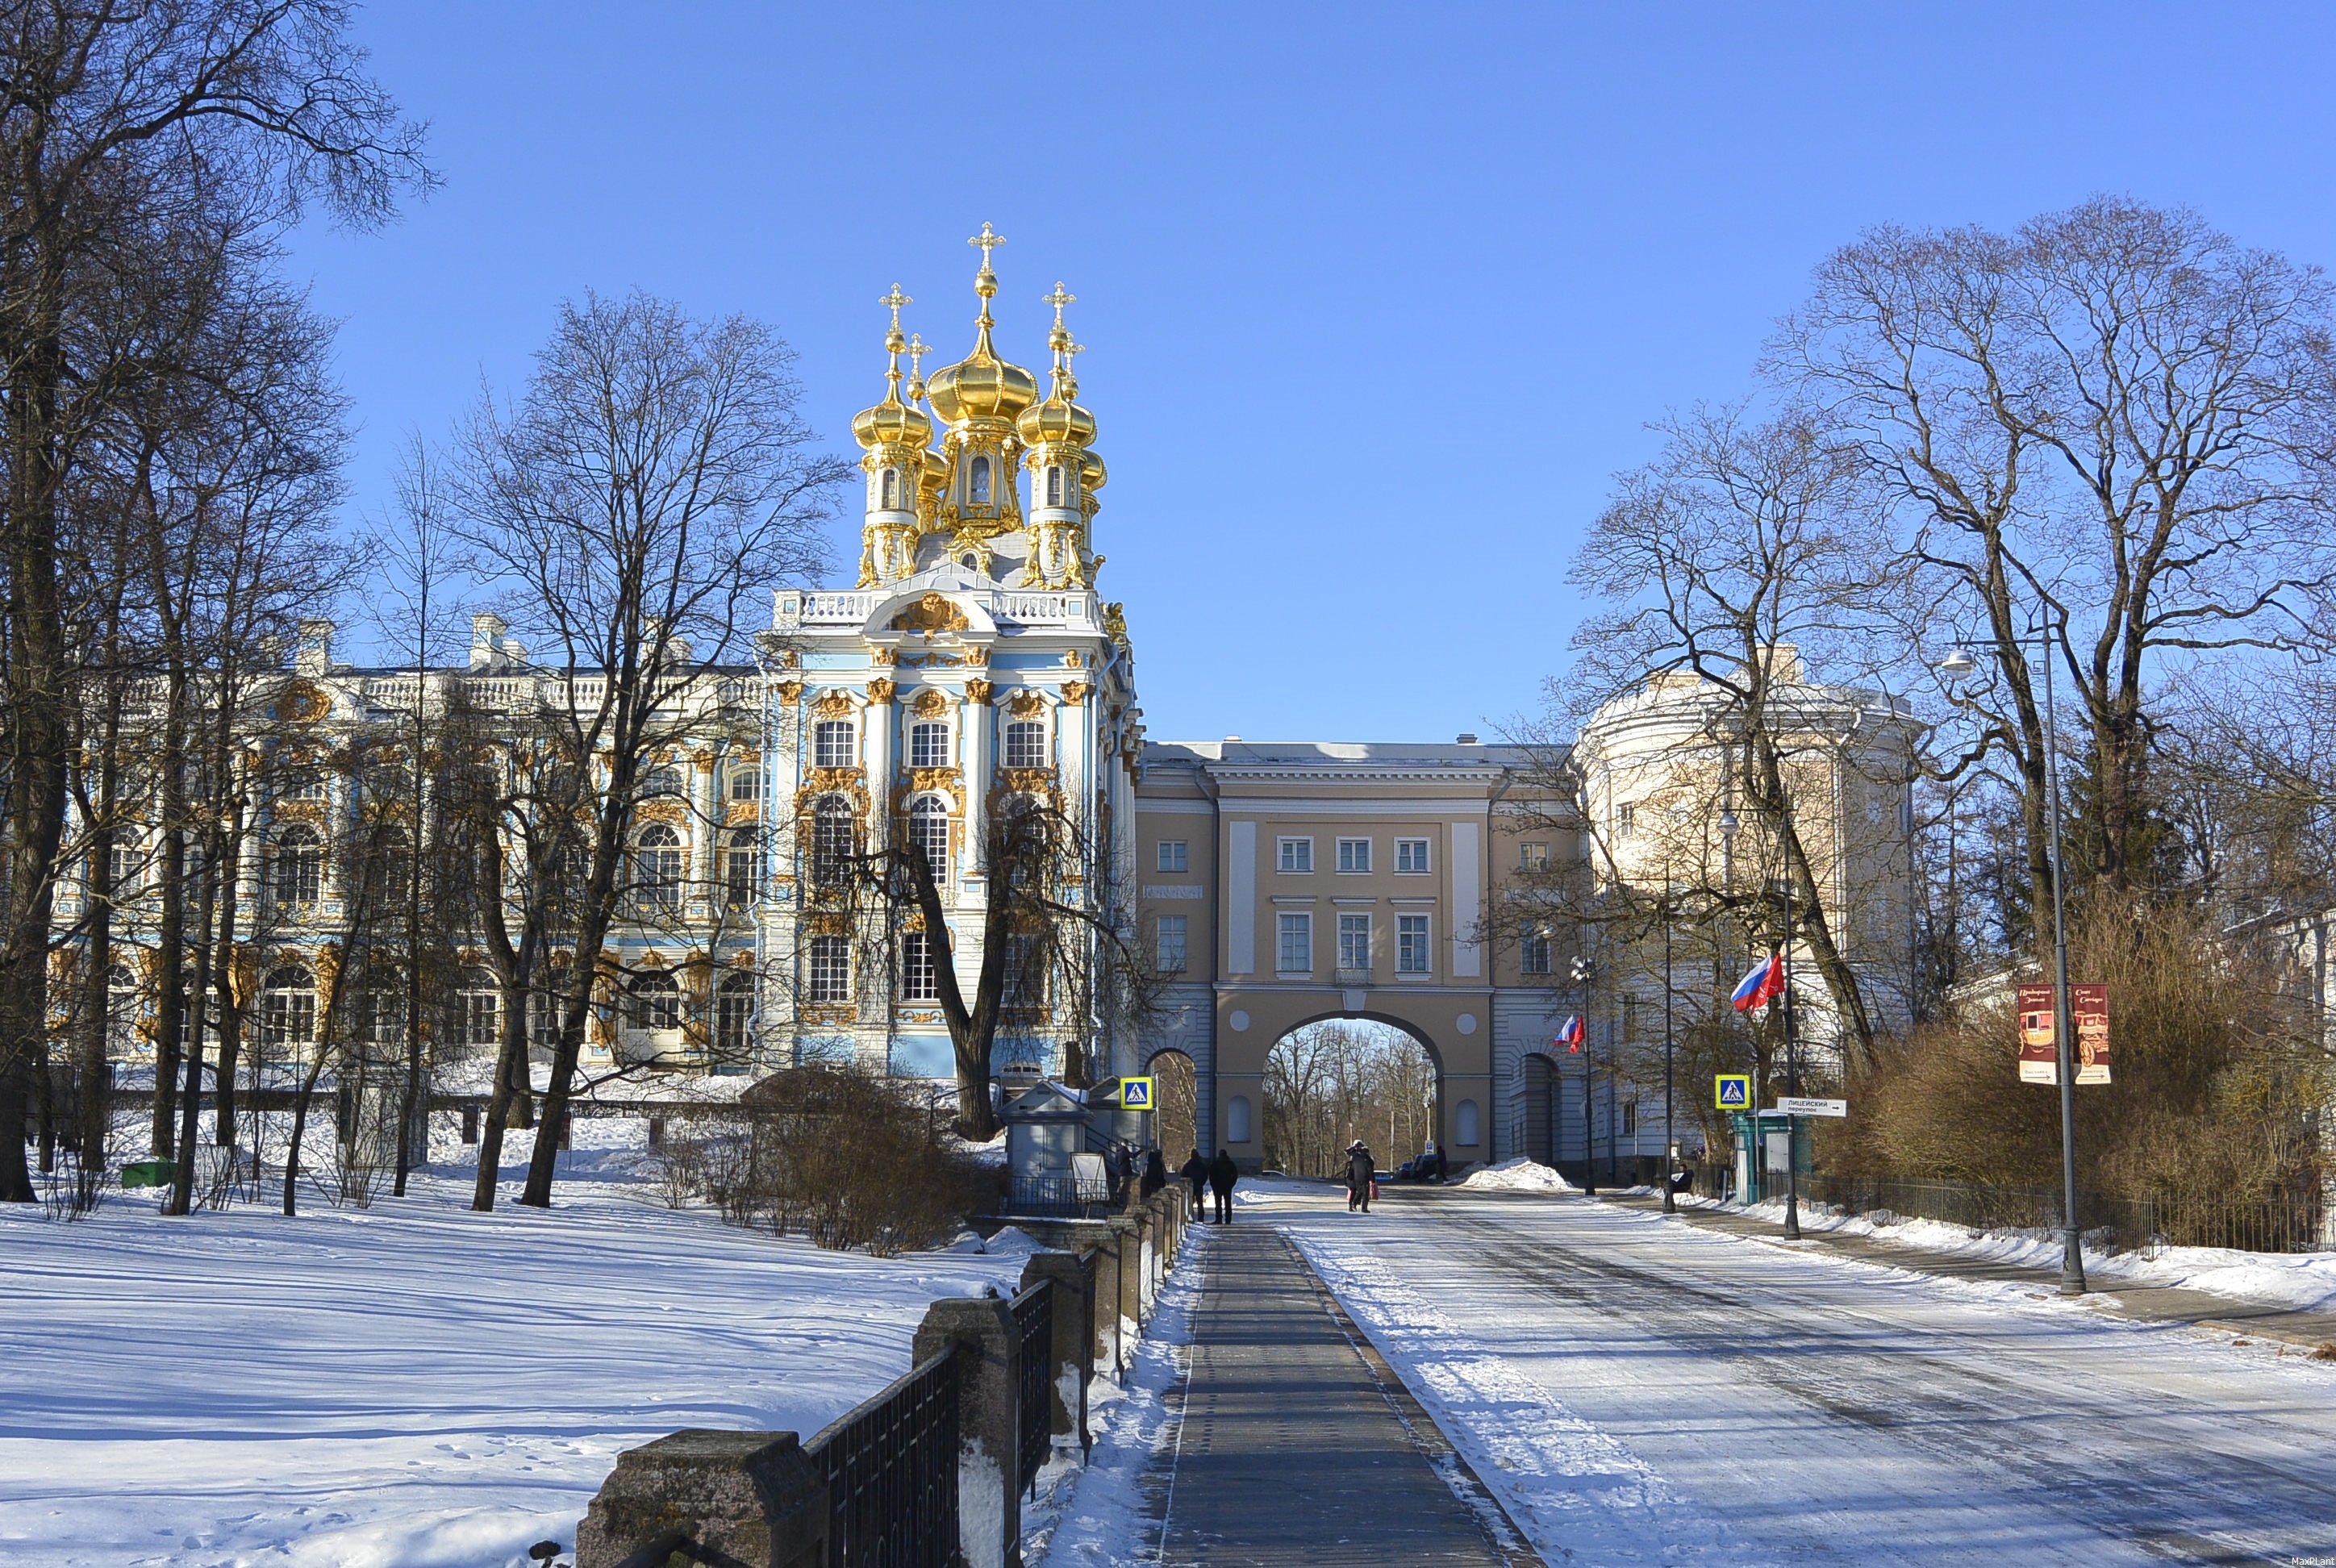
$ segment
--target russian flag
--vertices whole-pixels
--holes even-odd
[[[1585,1036],[1583,1022],[1580,1015],[1572,1015],[1561,1027],[1556,1037],[1558,1042],[1567,1044],[1571,1054],[1578,1054]]]
[[[1786,984],[1783,955],[1779,952],[1773,954],[1746,975],[1732,993],[1731,1000],[1735,1009],[1740,1012],[1767,1005],[1784,993]]]

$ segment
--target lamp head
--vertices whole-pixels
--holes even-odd
[[[1978,661],[1972,650],[1967,647],[1955,646],[1934,666],[1938,672],[1951,681],[1965,677],[1976,669]]]

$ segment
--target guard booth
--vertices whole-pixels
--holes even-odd
[[[1045,1079],[1010,1100],[1003,1109],[1011,1187],[1008,1212],[1036,1215],[1106,1213],[1122,1200],[1129,1182],[1140,1176],[1143,1157],[1153,1134],[1153,1112],[1123,1106],[1117,1079],[1081,1090]]]
[[[1732,1112],[1728,1117],[1735,1143],[1735,1190],[1738,1204],[1749,1204],[1781,1195],[1786,1186],[1788,1136],[1793,1170],[1805,1176],[1813,1171],[1812,1118],[1800,1117],[1796,1130],[1791,1127],[1791,1120],[1783,1111]]]

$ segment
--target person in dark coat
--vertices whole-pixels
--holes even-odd
[[[1445,1146],[1439,1143],[1436,1145],[1434,1164],[1436,1181],[1439,1183],[1445,1182],[1448,1176],[1448,1159]]]
[[[1359,1139],[1348,1146],[1347,1175],[1350,1212],[1368,1213],[1372,1184],[1375,1179],[1375,1158],[1367,1146]]]
[[[1238,1168],[1229,1153],[1221,1148],[1209,1165],[1210,1183],[1215,1196],[1215,1223],[1229,1223],[1231,1219],[1231,1197],[1238,1178]]]
[[[1165,1185],[1169,1179],[1162,1152],[1155,1146],[1147,1151],[1143,1169],[1140,1190],[1142,1198],[1147,1201]]]
[[[1192,1150],[1187,1162],[1180,1168],[1179,1174],[1189,1183],[1192,1190],[1192,1212],[1197,1217],[1205,1219],[1206,1212],[1205,1197],[1210,1177],[1210,1162],[1203,1158],[1196,1147]]]

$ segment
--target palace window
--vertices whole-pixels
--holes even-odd
[[[686,798],[686,781],[682,769],[673,765],[660,765],[650,768],[645,774],[640,793],[643,798],[666,797]]]
[[[1371,841],[1368,838],[1341,838],[1337,841],[1338,870],[1342,872],[1368,872],[1371,869]]]
[[[1519,869],[1521,872],[1533,873],[1546,871],[1548,862],[1548,844],[1537,842],[1519,843]]]
[[[1521,940],[1520,951],[1522,972],[1530,975],[1547,975],[1552,972],[1552,942],[1547,930],[1534,924],[1524,928]]]
[[[376,964],[365,973],[356,1001],[359,1038],[377,1047],[396,1045],[404,1038],[405,998],[403,976],[394,966]]]
[[[287,904],[314,903],[320,896],[324,850],[316,830],[304,824],[296,824],[280,832],[273,847],[273,880],[277,902]]]
[[[929,795],[918,798],[910,806],[908,842],[921,852],[936,883],[946,880],[948,874],[949,827],[947,807],[939,798]]]
[[[1025,932],[1009,935],[1005,940],[1001,1008],[1026,1016],[1044,1008],[1046,1002],[1049,962],[1045,945],[1037,938]]]
[[[134,1048],[141,998],[136,977],[129,965],[114,962],[108,969],[107,1012],[105,1032],[109,1054],[123,1055]]]
[[[731,909],[744,909],[756,901],[761,867],[761,859],[758,832],[751,827],[732,831],[726,846],[724,880],[725,901]]]
[[[1185,872],[1188,869],[1188,841],[1159,841],[1156,846],[1156,869],[1164,872]]]
[[[968,493],[970,504],[988,505],[991,501],[991,463],[988,456],[978,456],[973,459],[969,469]]]
[[[1425,974],[1430,972],[1429,916],[1422,914],[1398,914],[1397,919],[1397,972],[1403,974]]]
[[[261,1035],[264,1045],[280,1049],[296,1049],[315,1040],[316,997],[313,974],[304,966],[290,963],[269,970],[263,983],[261,1000]]]
[[[1304,974],[1311,969],[1311,913],[1301,911],[1281,912],[1279,917],[1279,933],[1278,970],[1283,973]]]
[[[1188,916],[1159,916],[1155,943],[1155,967],[1161,973],[1182,973],[1188,968]]]
[[[745,762],[734,765],[728,775],[726,794],[729,801],[735,803],[753,803],[761,801],[764,794],[764,776],[759,762]]]
[[[748,973],[734,973],[722,979],[715,992],[713,1046],[722,1068],[742,1067],[751,1054],[755,979]]]
[[[815,1003],[842,1003],[851,1000],[851,969],[849,939],[839,934],[812,937],[809,946],[808,961],[809,999]]]
[[[900,996],[903,1001],[929,1001],[938,999],[939,994],[934,947],[929,932],[914,931],[902,936]]]
[[[891,467],[881,471],[880,483],[880,510],[899,510],[899,480],[898,472]]]
[[[325,770],[316,764],[293,764],[275,780],[275,794],[277,799],[295,801],[320,801],[328,797],[328,782]]]
[[[682,901],[684,872],[680,836],[671,828],[657,823],[644,830],[637,841],[635,862],[637,900],[644,906],[677,906]]]
[[[145,867],[145,850],[132,838],[129,842],[116,842],[109,847],[107,862],[106,885],[102,891],[117,899],[135,897],[143,881]]]
[[[492,1048],[500,1043],[501,988],[492,971],[482,966],[468,966],[461,973],[461,988],[456,996],[457,1017],[456,1025],[462,1044],[473,1048]]]
[[[1310,837],[1282,837],[1279,839],[1278,870],[1282,872],[1309,872],[1313,870],[1311,854],[1312,842]]]
[[[812,835],[811,876],[814,885],[824,889],[839,886],[848,878],[856,850],[855,819],[850,803],[840,795],[822,796],[814,807]]]
[[[1051,507],[1062,507],[1065,503],[1065,497],[1063,471],[1059,466],[1050,465],[1046,469],[1046,504]]]
[[[1004,736],[1006,766],[1017,768],[1037,768],[1046,766],[1046,728],[1043,721],[1014,721],[1006,725]]]
[[[946,767],[950,764],[949,726],[946,722],[921,722],[911,726],[910,732],[910,760],[912,766],[921,768]]]
[[[1621,1108],[1621,1134],[1626,1137],[1633,1137],[1637,1135],[1638,1105],[1636,1101],[1625,1101]]]
[[[815,765],[823,768],[842,768],[853,766],[856,763],[854,725],[849,720],[822,720],[814,725],[814,747]]]
[[[563,1027],[569,975],[568,967],[560,964],[547,964],[530,999],[530,1042],[537,1049],[547,1051],[557,1046]]]
[[[1366,970],[1371,968],[1371,917],[1368,913],[1341,912],[1338,917],[1338,968],[1347,970]]]
[[[635,1029],[648,1031],[677,1029],[681,1023],[681,1005],[678,987],[673,976],[659,971],[637,977],[628,988],[628,1021]]]
[[[1425,873],[1430,870],[1429,851],[1430,841],[1426,838],[1397,838],[1395,842],[1396,862],[1395,869],[1399,873]]]
[[[1635,833],[1636,803],[1624,803],[1617,808],[1616,827],[1617,836],[1630,836]]]

